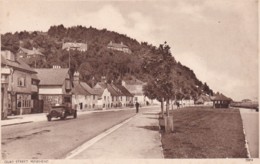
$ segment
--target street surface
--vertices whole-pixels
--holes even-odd
[[[50,122],[45,121],[32,123],[7,126],[2,127],[2,159],[63,159],[68,153],[76,148],[85,142],[89,140],[108,129],[131,117],[135,115],[135,110],[131,109],[132,110],[112,111],[105,112],[99,113],[93,113],[86,115],[81,115],[76,119],[69,117],[66,120],[54,119]]]

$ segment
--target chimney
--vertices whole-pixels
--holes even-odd
[[[76,71],[74,74],[74,76],[73,80],[75,83],[79,83],[79,76],[80,76],[79,72]]]
[[[104,76],[101,77],[101,82],[104,83],[106,83],[106,77]]]
[[[126,84],[126,83],[123,79],[122,82],[122,86],[124,86],[125,88]]]

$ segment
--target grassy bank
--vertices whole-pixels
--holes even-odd
[[[233,107],[244,108],[252,109],[256,109],[257,112],[259,109],[259,104],[256,102],[234,102],[230,104],[232,108]]]
[[[189,107],[171,111],[174,119],[174,133],[166,134],[162,132],[162,141],[164,152],[165,158],[246,158],[245,140],[243,132],[242,123],[241,117],[239,111],[235,109],[216,109],[201,107]]]

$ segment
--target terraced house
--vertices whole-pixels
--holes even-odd
[[[21,114],[25,114],[32,113],[36,112],[37,108],[34,104],[34,100],[37,101],[38,99],[38,88],[39,80],[36,74],[38,73],[34,70],[21,59],[17,58],[16,55],[9,51],[1,51],[1,87],[2,107],[1,105],[2,112],[4,119],[8,115],[15,114],[13,115]]]
[[[74,75],[73,84],[74,86],[72,90],[72,105],[76,105],[79,107],[76,109],[81,110],[88,110],[95,109],[97,108],[96,103],[97,105],[97,93],[95,93],[93,89],[86,83],[85,82],[81,82],[79,78],[80,76],[79,72],[75,72]]]
[[[133,96],[124,86],[116,84],[111,84],[111,85],[116,91],[120,93],[121,97],[120,98],[119,97],[120,101],[122,107],[133,106]]]
[[[97,95],[97,103],[96,108],[99,109],[106,109],[111,108],[112,99],[111,94],[108,90],[109,89],[105,88],[99,86],[95,86],[93,89],[94,91]]]

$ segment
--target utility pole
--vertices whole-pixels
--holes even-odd
[[[70,47],[69,49],[69,70],[70,68]]]

